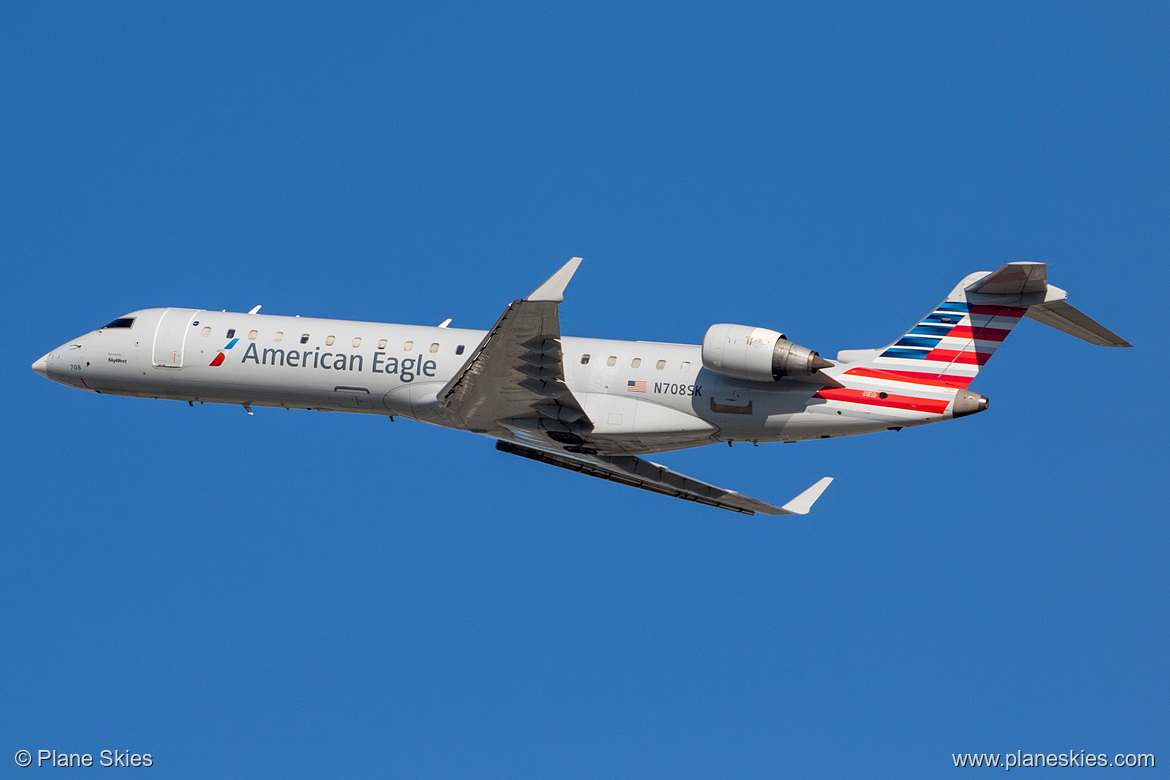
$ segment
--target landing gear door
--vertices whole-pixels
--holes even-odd
[[[181,367],[183,363],[183,355],[185,339],[199,310],[185,309],[166,309],[163,314],[156,329],[152,358],[153,365],[157,367]]]

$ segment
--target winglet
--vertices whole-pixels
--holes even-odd
[[[831,477],[824,477],[790,501],[781,507],[781,514],[798,514],[803,515],[808,514],[811,508],[834,479]]]
[[[563,293],[582,260],[582,257],[574,257],[547,280],[531,294],[526,299],[530,301],[546,301],[558,303],[563,302]]]

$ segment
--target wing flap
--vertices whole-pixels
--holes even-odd
[[[496,445],[498,450],[587,475],[661,494],[727,510],[751,515],[757,512],[770,515],[807,514],[811,507],[833,479],[826,477],[781,507],[684,476],[665,467],[633,456],[607,456],[586,452],[554,451],[523,446],[499,440]]]

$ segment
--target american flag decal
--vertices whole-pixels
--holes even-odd
[[[627,382],[627,392],[646,393],[647,389],[646,382],[643,380],[631,380]]]

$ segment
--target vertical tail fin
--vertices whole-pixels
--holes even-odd
[[[838,362],[855,365],[844,373],[947,387],[966,388],[1022,318],[1026,316],[1094,344],[1116,347],[1130,347],[1129,343],[1067,303],[1065,291],[1047,283],[1045,263],[1010,263],[993,272],[980,272],[966,276],[943,302],[898,340],[879,350],[845,351],[838,354]]]
[[[843,352],[837,357],[840,362],[858,364],[845,373],[965,389],[1025,314],[1095,343],[1113,346],[1130,346],[1126,342],[1067,304],[1065,291],[1047,283],[1046,266],[1041,263],[1011,263],[994,272],[979,272],[968,276],[957,285],[943,302],[894,343],[878,350]],[[1068,310],[1078,315],[1074,323]]]

